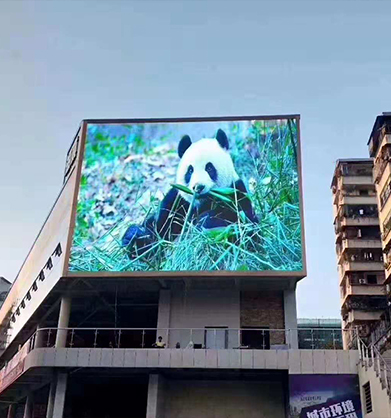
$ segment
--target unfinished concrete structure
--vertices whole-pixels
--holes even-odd
[[[182,274],[140,275],[70,272],[68,266],[83,148],[87,122],[83,122],[68,154],[63,187],[0,311],[0,328],[7,338],[5,348],[0,358],[2,365],[0,373],[0,404],[2,416],[31,418],[128,417],[169,418],[210,417],[264,417],[283,418],[289,416],[289,382],[293,375],[336,376],[357,375],[358,351],[337,350],[336,343],[328,341],[327,351],[318,345],[315,350],[303,350],[299,348],[296,309],[296,284],[304,275],[277,272],[269,277],[241,274],[200,276]],[[160,335],[165,348],[153,348]]]

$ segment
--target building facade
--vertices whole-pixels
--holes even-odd
[[[390,169],[391,163],[391,115],[388,113],[384,113],[376,118],[368,143],[369,153],[374,160],[373,177],[377,192],[382,245],[384,257],[385,273],[385,278],[384,283],[388,301],[386,309],[372,336],[372,342],[377,345],[382,352],[390,348],[390,334],[391,324],[389,311],[390,299],[391,263],[391,236],[390,232],[391,220],[391,199],[389,199],[391,187],[390,184],[391,173]]]
[[[391,246],[390,227],[391,209],[389,196],[390,182],[390,173],[391,114],[383,113],[376,118],[368,143],[370,157],[373,159],[373,179],[376,189],[379,221],[381,236],[381,242],[384,260],[384,278],[383,283],[385,291],[385,306],[379,320],[372,324],[370,336],[365,343],[359,341],[359,350],[361,354],[361,360],[359,370],[360,386],[363,402],[363,408],[364,416],[373,418],[382,417],[387,418],[391,417],[391,358],[390,354],[391,342],[391,325],[389,308],[390,304],[390,250]],[[384,302],[378,305],[383,306]]]
[[[0,308],[8,293],[11,286],[11,283],[4,277],[0,277]]]
[[[316,347],[308,347],[299,340],[299,332],[314,334],[310,327],[298,330],[296,310],[296,283],[305,276],[305,261],[301,272],[256,275],[246,272],[206,274],[177,273],[173,275],[164,270],[158,274],[130,274],[124,269],[110,274],[102,270],[115,257],[96,260],[99,252],[86,261],[80,260],[79,253],[72,253],[71,245],[78,214],[78,185],[87,181],[82,175],[82,167],[94,171],[95,165],[83,160],[88,122],[83,122],[68,153],[63,187],[0,311],[0,330],[5,336],[4,350],[0,357],[0,416],[32,418],[120,417],[139,418],[247,417],[300,418],[336,410],[339,417],[360,418],[362,409],[358,387],[358,373],[359,351],[338,349],[338,336],[331,332],[326,340],[320,334],[319,326],[315,327]],[[96,271],[82,272],[69,268],[76,261],[84,267],[97,266]],[[277,255],[285,264],[295,248],[290,246]],[[288,122],[285,139],[291,144],[292,125]],[[98,207],[107,198],[91,194]],[[110,201],[110,208],[101,210],[109,217],[116,211]],[[80,249],[87,256],[93,252],[92,244]],[[116,238],[115,234],[103,243],[110,248]],[[109,183],[112,187],[123,178],[110,177]],[[107,155],[113,149],[105,147],[101,153]],[[104,138],[102,134],[94,151],[98,149]],[[275,140],[277,130],[273,130],[271,139]],[[147,164],[155,164],[150,155]],[[132,163],[136,158],[127,158],[127,163]],[[115,132],[122,135],[121,126]],[[267,178],[263,184],[273,181]]]
[[[352,348],[353,341],[349,330],[358,329],[362,338],[367,339],[373,326],[380,318],[386,307],[384,284],[384,274],[383,257],[380,234],[376,191],[372,176],[373,161],[369,159],[346,159],[337,161],[332,182],[332,187],[334,211],[334,224],[336,236],[336,249],[338,264],[340,292],[341,298],[341,313],[343,321],[344,337],[344,348]]]
[[[384,113],[376,118],[368,143],[370,159],[351,159],[338,161],[333,180],[332,187],[336,214],[337,254],[341,253],[339,231],[343,230],[338,222],[338,211],[339,191],[344,181],[338,179],[351,168],[355,178],[349,180],[357,186],[353,191],[356,196],[355,204],[362,194],[362,184],[366,185],[368,190],[363,193],[368,198],[371,193],[371,204],[374,204],[374,185],[376,192],[376,225],[379,224],[379,240],[373,241],[372,248],[378,250],[380,243],[384,263],[383,272],[379,270],[376,274],[376,283],[371,280],[378,290],[382,288],[384,293],[383,297],[374,298],[371,304],[373,315],[364,332],[360,329],[360,337],[356,339],[357,347],[360,353],[359,372],[360,389],[362,400],[363,416],[370,418],[387,418],[391,417],[391,326],[389,306],[390,306],[390,282],[391,278],[390,257],[391,240],[390,229],[391,222],[390,185],[390,174],[391,114]],[[364,210],[356,214],[350,226],[354,225],[353,234],[355,240],[360,239],[360,248],[362,248],[362,225],[370,223],[371,227],[375,228],[375,210]],[[361,277],[363,285],[368,286],[368,276]],[[366,299],[374,297],[372,292],[365,291]],[[368,252],[364,260],[368,267]],[[357,177],[357,166],[360,170],[361,174]],[[364,250],[368,251],[369,241]],[[342,295],[342,307],[345,301]],[[349,340],[343,342],[348,346]],[[369,221],[368,213],[372,215]],[[363,173],[366,165],[366,174]]]
[[[341,319],[332,319],[298,318],[298,339],[300,348],[305,349],[343,349],[342,327],[342,323]]]

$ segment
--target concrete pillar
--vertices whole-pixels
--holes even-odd
[[[71,306],[71,298],[67,296],[63,296],[61,300],[58,325],[59,330],[57,331],[55,347],[66,347],[67,335],[67,330],[61,330],[61,328],[66,328],[69,326],[69,322]]]
[[[33,396],[31,392],[28,396],[27,396],[25,405],[23,418],[32,418],[33,414]]]
[[[40,323],[37,327],[36,332],[34,344],[34,348],[40,348],[45,346],[44,341],[44,337],[45,331],[39,331],[40,327],[41,329],[41,325]]]
[[[65,398],[67,386],[67,380],[68,376],[67,373],[59,373],[57,376],[57,382],[55,391],[53,409],[53,415],[49,418],[63,418],[64,407],[65,403]]]
[[[13,404],[9,405],[7,413],[7,418],[15,418],[17,404]]]
[[[169,331],[166,329],[170,328],[171,299],[171,289],[161,289],[159,296],[158,319],[157,326],[158,332],[157,338],[160,334],[167,345],[167,347],[174,348],[169,346],[170,338]]]
[[[56,391],[57,379],[57,373],[50,384],[50,388],[48,397],[48,401],[46,414],[46,418],[52,418],[53,414],[54,404],[55,395]]]
[[[146,418],[164,418],[164,390],[165,382],[163,376],[156,374],[150,374],[149,377],[148,393]]]
[[[343,328],[342,326],[342,335],[343,349],[348,350],[352,348],[351,346],[350,348],[350,342],[353,341],[353,332],[355,331],[350,328]],[[384,357],[384,352],[383,355]]]
[[[289,345],[289,349],[298,349],[298,342],[297,321],[296,298],[296,286],[292,289],[284,290],[284,315],[286,334],[286,340]]]

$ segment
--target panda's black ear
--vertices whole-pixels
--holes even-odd
[[[185,152],[192,144],[190,137],[188,135],[184,135],[186,136],[183,136],[179,143],[178,148],[178,154],[181,159]]]
[[[229,149],[229,145],[227,136],[223,130],[219,129],[218,130],[216,135],[216,139],[222,148],[227,150]]]

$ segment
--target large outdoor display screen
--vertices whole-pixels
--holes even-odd
[[[209,272],[240,272],[248,274],[264,274],[268,272],[304,272],[300,176],[299,121],[297,117],[283,118],[279,117],[230,120],[187,120],[159,122],[87,123],[76,217],[69,266],[70,272]]]

